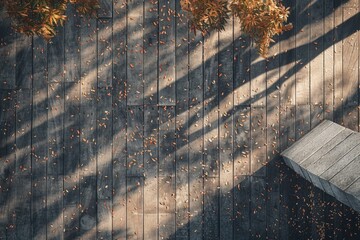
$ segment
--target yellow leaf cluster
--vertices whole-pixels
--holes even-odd
[[[56,35],[56,28],[63,25],[66,20],[66,11],[68,4],[75,4],[76,10],[81,14],[94,14],[99,7],[98,0],[4,0],[4,6],[8,14],[12,21],[12,25],[15,31],[29,35],[38,35],[48,40]]]
[[[226,23],[229,18],[229,14],[228,1],[226,0],[181,0],[180,2],[183,10],[189,12],[190,23],[193,30],[199,30],[203,33],[207,33],[213,30],[219,30],[217,31],[223,30]]]
[[[263,56],[267,55],[270,44],[273,40],[273,36],[280,34],[284,31],[290,30],[293,26],[290,24],[285,24],[287,21],[289,13],[289,8],[285,8],[281,3],[276,0],[233,0],[230,5],[233,14],[239,18],[241,24],[242,30],[252,38],[255,42],[259,52]]]
[[[229,18],[230,13],[240,20],[242,31],[253,39],[260,54],[265,57],[268,53],[268,49],[272,40],[273,36],[277,35],[292,28],[292,24],[285,24],[287,21],[289,13],[289,9],[283,6],[280,1],[276,0],[180,0],[181,6],[184,11],[188,12],[191,26],[194,30],[197,29],[204,33],[210,32],[212,30],[223,30]]]

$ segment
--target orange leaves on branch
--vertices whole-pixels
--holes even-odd
[[[276,35],[280,34],[285,31],[292,29],[292,24],[285,24],[287,21],[289,13],[289,8],[285,8],[281,3],[276,0],[233,0],[230,6],[233,14],[239,18],[243,32],[248,35],[255,41],[257,48],[259,52],[262,56],[266,56],[271,42],[273,41],[272,37]]]
[[[223,30],[226,23],[229,18],[229,13],[230,11],[228,7],[228,0],[181,0],[180,2],[183,10],[189,12],[190,22],[191,26],[194,31],[199,30],[203,33],[209,32],[213,30],[219,30],[217,31]]]
[[[266,56],[273,36],[277,35],[292,28],[292,24],[286,24],[289,13],[289,9],[283,6],[280,1],[276,0],[180,0],[182,9],[188,12],[191,26],[194,30],[197,29],[203,33],[207,33],[213,30],[223,31],[229,17],[230,13],[238,18],[241,24],[242,31],[253,39],[259,52],[262,56]]]
[[[12,21],[12,25],[15,31],[29,35],[38,35],[48,40],[56,35],[56,28],[63,25],[67,18],[66,15],[66,11],[68,4],[74,4],[78,13],[93,15],[99,7],[98,0],[4,0],[4,6],[8,14]]]

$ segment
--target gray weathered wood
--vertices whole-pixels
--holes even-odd
[[[22,89],[17,91],[16,124],[16,169],[17,173],[30,174],[31,172],[31,120],[32,92],[28,89]]]
[[[144,1],[144,37],[143,35],[144,43],[144,50],[143,54],[144,62],[144,104],[156,104],[158,100],[158,75],[159,41],[159,26],[158,13],[159,1]]]
[[[0,26],[1,31],[0,36],[0,67],[1,65],[0,72],[0,89],[14,89],[16,84],[16,40],[14,31],[11,28],[11,19],[7,15],[5,7],[0,9],[0,17],[1,21]]]
[[[77,13],[74,5],[70,4],[67,9],[66,16],[67,14],[67,19],[64,26],[64,37],[63,41],[64,41],[63,45],[64,65],[64,80],[67,82],[79,82],[81,75],[81,19],[78,13]]]
[[[98,200],[97,203],[98,203],[97,208],[97,238],[100,239],[111,239],[112,237],[112,200]]]
[[[234,110],[234,176],[246,175],[250,175],[250,160],[251,154],[250,119],[250,107],[237,106]]]
[[[65,91],[64,87],[64,83],[61,82],[57,83],[52,83],[48,85],[48,97],[49,101],[48,116],[48,131],[49,153],[49,157],[47,165],[47,173],[50,175],[63,175],[64,167],[64,131],[63,133],[64,125],[64,117],[65,113],[64,106],[64,95]]]
[[[201,238],[202,234],[202,219],[203,179],[202,180],[203,172],[202,168],[203,160],[203,91],[203,71],[202,64],[203,46],[201,33],[195,36],[191,32],[189,35],[189,118],[188,122],[189,134],[189,198],[189,222],[190,220],[189,229],[189,238],[192,239]]]
[[[128,3],[127,26],[127,60],[127,105],[138,105],[143,104],[144,87],[143,78],[143,43],[143,1],[133,0]]]
[[[32,38],[28,36],[22,35],[21,36],[17,36],[16,43],[16,84],[17,88],[24,89],[30,89],[32,85],[32,80],[31,82],[32,74]]]
[[[236,178],[238,182],[234,189],[234,239],[250,239],[251,231],[250,225],[251,225],[250,215],[251,207],[250,208],[251,200],[251,183],[250,178],[252,177],[246,176],[237,176]]]
[[[250,214],[251,222],[250,226],[251,232],[251,238],[263,238],[266,234],[266,206],[265,202],[266,200],[266,185],[264,177],[251,177],[250,182],[251,180],[251,193]]]
[[[32,100],[33,104],[32,109],[32,183],[32,228],[33,226],[32,232],[33,238],[42,239],[46,239],[46,226],[45,222],[46,216],[46,165],[48,157],[47,135],[48,129],[47,115],[48,101],[47,96],[48,96],[46,67],[47,53],[45,41],[37,37],[34,38],[33,63],[34,74],[33,78]]]
[[[176,1],[159,0],[159,84],[158,82],[159,90],[159,95],[158,97],[160,105],[174,105],[176,100],[175,97],[175,7]]]
[[[220,173],[220,196],[219,205],[220,225],[222,226],[220,229],[220,239],[233,239],[233,199],[232,188],[234,187],[233,176],[233,159],[232,155],[233,151],[233,112],[234,102],[232,94],[233,90],[233,20],[231,19],[226,26],[224,32],[219,35],[219,59],[218,57],[219,65],[219,93],[219,147],[220,153],[219,157]]]
[[[97,217],[97,205],[96,190],[95,192],[96,186],[96,176],[88,176],[84,175],[86,176],[81,176],[80,181],[80,201],[79,199],[81,205],[80,209],[79,222],[79,232],[82,237],[89,239],[96,239],[96,235],[97,227],[96,229]]]
[[[127,239],[143,239],[144,235],[144,229],[143,206],[143,200],[144,181],[143,177],[128,177],[127,180],[127,222],[126,235]]]
[[[113,0],[100,0],[99,2],[100,6],[99,10],[98,8],[97,16],[100,18],[111,18],[113,13]]]
[[[97,198],[102,200],[106,199],[111,200],[112,198],[112,147],[112,138],[108,137],[111,136],[113,130],[112,121],[112,89],[98,89],[97,106],[98,104],[97,119]]]
[[[112,42],[113,44],[112,37],[112,21],[107,19],[105,20],[102,19],[97,22],[98,26],[97,46],[97,50],[98,54],[97,59],[98,83],[98,87],[102,88],[103,87],[112,87],[112,80],[113,72],[112,74],[113,66],[113,62],[112,55],[113,51]]]
[[[158,154],[158,150],[159,116],[158,107],[149,107],[151,106],[145,108],[144,115],[144,159],[144,173],[145,177],[144,186],[144,234],[149,238],[154,239],[158,239],[158,217],[157,215],[159,206],[157,197],[158,193],[158,167],[159,161]]]
[[[185,240],[189,239],[189,178],[188,174],[189,168],[189,118],[188,110],[189,106],[189,78],[188,71],[189,67],[188,63],[189,59],[188,58],[189,54],[188,49],[188,22],[181,8],[179,0],[176,3],[176,36],[175,55],[176,69],[175,67],[176,74],[176,110],[175,108],[176,147],[175,159],[176,167],[176,231],[175,235],[177,239]]]
[[[357,210],[358,204],[357,195],[353,192],[348,192],[349,187],[358,180],[357,170],[360,168],[359,147],[360,134],[352,131],[334,123],[330,123],[329,127],[324,127],[325,123],[322,123],[312,131],[305,136],[310,141],[295,144],[283,155],[287,160],[287,164],[296,171],[300,171],[302,176],[319,188],[323,190],[348,206],[352,206]],[[318,232],[313,225],[312,235],[316,236]],[[316,203],[320,201],[319,197],[315,196],[314,201]],[[322,132],[317,131],[318,127]]]
[[[127,176],[139,176],[137,177],[143,176],[144,170],[144,163],[143,140],[144,136],[143,133],[144,117],[143,106],[130,106],[127,111],[127,161],[126,165],[127,169]]]
[[[52,175],[47,177],[47,239],[63,239],[63,231],[64,227],[63,222],[63,204],[62,200],[63,190],[63,177],[58,175]]]
[[[127,36],[126,21],[123,20],[126,18],[126,10],[125,3],[120,1],[114,1],[113,30],[113,121],[112,119],[113,127],[112,134],[113,144],[112,148],[113,176],[113,223],[112,227],[113,235],[113,239],[126,239],[126,209],[127,205],[126,196],[126,141],[126,127],[127,117],[126,94],[126,71],[125,71],[127,63],[126,54],[126,42]]]

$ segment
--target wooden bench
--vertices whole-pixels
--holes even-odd
[[[345,204],[360,212],[360,133],[355,132],[328,120],[325,120],[283,152],[281,154],[286,164],[296,172],[316,186]]]

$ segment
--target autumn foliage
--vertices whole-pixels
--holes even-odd
[[[67,17],[66,16],[66,10],[69,4],[74,4],[78,13],[83,14],[88,14],[92,15],[96,13],[97,8],[99,8],[98,0],[4,0],[4,6],[12,21],[12,26],[17,32],[24,33],[28,35],[38,35],[48,40],[56,35],[56,27],[62,26]]]
[[[225,25],[231,14],[238,18],[241,24],[242,31],[253,39],[256,44],[258,50],[261,55],[266,56],[270,43],[272,41],[273,36],[277,35],[292,28],[292,24],[286,24],[289,13],[289,9],[282,5],[282,3],[277,0],[181,0],[181,5],[183,10],[187,11],[190,19],[190,24],[195,31],[198,30],[205,34],[213,30],[223,30]]]
[[[214,30],[220,31],[223,30],[227,22],[232,15],[238,18],[241,24],[242,31],[253,39],[261,55],[266,56],[271,41],[274,36],[292,28],[291,24],[286,24],[289,13],[289,9],[283,6],[279,0],[175,0],[180,1],[182,9],[187,11],[191,26],[194,31],[199,30],[204,34]],[[18,32],[30,35],[38,35],[48,40],[56,35],[56,28],[63,25],[66,18],[66,10],[69,4],[74,4],[79,14],[85,14],[94,15],[99,7],[99,0],[4,0],[4,6],[12,21],[13,28]]]

